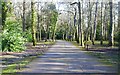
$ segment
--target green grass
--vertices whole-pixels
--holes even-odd
[[[71,43],[78,48],[80,48],[80,50],[85,50],[85,48],[80,46],[76,41],[70,41],[70,43]]]
[[[20,71],[20,70],[24,68],[24,66],[28,64],[30,62],[38,56],[29,56],[31,57],[27,57],[22,60],[8,66],[6,69],[2,70],[2,75],[4,75],[8,73],[12,73],[10,74],[15,75],[15,73]]]
[[[101,47],[108,46],[109,42],[107,41],[103,41],[103,45],[100,45],[100,41],[95,41],[95,45],[99,45]],[[118,42],[116,41],[114,41],[114,46],[112,47],[118,47]]]
[[[86,53],[99,59],[98,61],[106,65],[113,66],[115,66],[118,61],[119,57],[118,56],[113,54],[113,56],[109,57],[104,54],[105,53],[97,52],[93,52],[88,50]],[[108,46],[108,42],[106,41],[104,41],[102,46],[100,45],[100,41],[95,41],[95,45],[99,45],[95,47],[98,48],[102,48],[106,47],[107,44]],[[84,47],[80,47],[78,43],[74,41],[72,41],[70,42],[81,50],[83,51],[87,51],[86,50]],[[115,43],[117,43],[116,41]]]
[[[36,44],[43,44],[50,45],[55,44],[55,42],[51,42],[47,41],[49,42],[39,42]]]
[[[88,51],[87,54],[94,56],[99,59],[98,60],[98,61],[106,65],[109,65],[113,66],[114,65],[110,58],[108,58],[105,54],[101,53],[96,53],[98,52],[95,53]]]

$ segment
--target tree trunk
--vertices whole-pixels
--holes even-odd
[[[90,27],[91,23],[91,20],[92,16],[91,18],[92,14],[92,10],[90,1],[89,0],[89,4],[88,7],[89,5],[88,17],[88,25],[86,33],[86,41],[88,41],[88,39],[92,39],[90,37],[91,30],[90,32],[91,28],[91,25]]]
[[[4,30],[6,18],[7,11],[6,7],[7,9],[6,4],[8,2],[2,1],[1,0],[2,4],[2,27],[3,25],[2,29]]]
[[[84,22],[84,18],[83,13],[84,15],[83,8],[83,0],[82,1],[82,6],[81,11],[82,9],[82,15],[81,13],[82,17],[82,18],[81,31],[81,46],[85,47],[84,46],[84,39],[83,28]]]
[[[104,26],[103,30],[105,30],[103,32],[104,40],[108,39],[107,38],[107,22],[106,24],[107,18],[106,20],[107,11],[106,13],[107,8],[107,4],[105,4],[104,15],[103,24],[104,24],[103,28]]]
[[[68,40],[68,36],[67,25],[66,27],[66,34],[65,39]]]
[[[92,44],[95,45],[94,43],[96,36],[97,23],[97,12],[98,2],[96,2],[96,3],[95,16],[93,29],[95,31],[93,31]]]
[[[37,26],[37,41],[41,41],[41,33],[40,22],[39,9],[39,4],[38,2],[37,11],[37,23],[38,21]]]
[[[114,44],[114,32],[113,34],[114,28],[113,21],[112,8],[113,8],[112,5],[113,5],[112,0],[110,0],[109,4],[110,6],[110,22],[109,35],[109,46],[113,46]]]
[[[36,44],[36,34],[35,29],[36,31],[34,21],[34,4],[32,0],[31,2],[31,20],[32,32],[32,36],[33,46],[37,45]]]
[[[74,25],[75,29],[74,36],[74,40],[77,41],[77,30],[76,23],[76,19],[77,11],[75,7],[74,10],[75,8],[74,20]]]
[[[64,40],[64,39],[64,32],[62,37],[63,37],[62,39]]]
[[[100,43],[102,46],[103,42],[103,14],[102,16],[103,12],[103,8],[102,10],[103,6],[103,2],[101,2],[101,35],[100,33],[101,37],[100,35],[101,39]]]
[[[57,21],[53,32],[53,41],[55,41],[55,37],[56,37],[55,33],[56,33]]]
[[[79,14],[79,19],[78,23],[79,21],[78,26],[78,44],[79,42],[82,47],[83,45],[83,40],[82,31],[81,18],[81,4],[82,3],[78,2],[78,6]]]
[[[25,32],[25,0],[23,0],[23,11],[22,22],[23,28],[23,32]]]
[[[118,3],[118,27],[120,30],[120,0]]]
[[[120,38],[120,0],[118,3],[118,29],[119,31],[118,38]],[[120,49],[120,39],[118,39],[119,45],[119,51]]]

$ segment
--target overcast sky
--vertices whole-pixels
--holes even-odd
[[[56,2],[74,2],[74,1],[78,1],[78,0],[32,0],[32,1],[40,1],[40,2],[53,2],[56,3]],[[22,2],[23,0],[12,0],[12,1],[16,1],[16,2]],[[98,0],[100,2],[101,1],[107,2],[111,0]],[[112,0],[113,2],[117,2],[120,1],[120,0]],[[95,2],[96,0],[90,0],[91,2]],[[82,0],[86,2],[89,1],[89,0]],[[31,0],[25,0],[25,1],[31,1]],[[7,0],[4,0],[7,1]],[[79,1],[80,1],[80,0]]]

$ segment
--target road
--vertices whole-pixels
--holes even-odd
[[[106,65],[103,64],[99,62],[97,58],[94,57],[87,54],[86,51],[81,51],[80,49],[73,45],[69,42],[64,41],[60,40],[58,40],[55,45],[54,45],[50,48],[49,49],[44,55],[40,56],[39,56],[34,60],[30,63],[20,72],[18,73],[116,73],[117,69],[118,68],[113,68],[112,66]]]

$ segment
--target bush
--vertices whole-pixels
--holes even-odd
[[[32,35],[30,30],[27,30],[24,34],[24,36],[27,40],[28,42],[32,42]]]
[[[24,50],[25,48],[24,44],[25,42],[25,38],[24,40],[23,35],[21,26],[23,26],[19,23],[16,22],[18,21],[10,21],[10,20],[6,22],[6,25],[4,31],[3,29],[2,40],[2,51],[6,52],[10,51],[8,52],[20,52]]]

